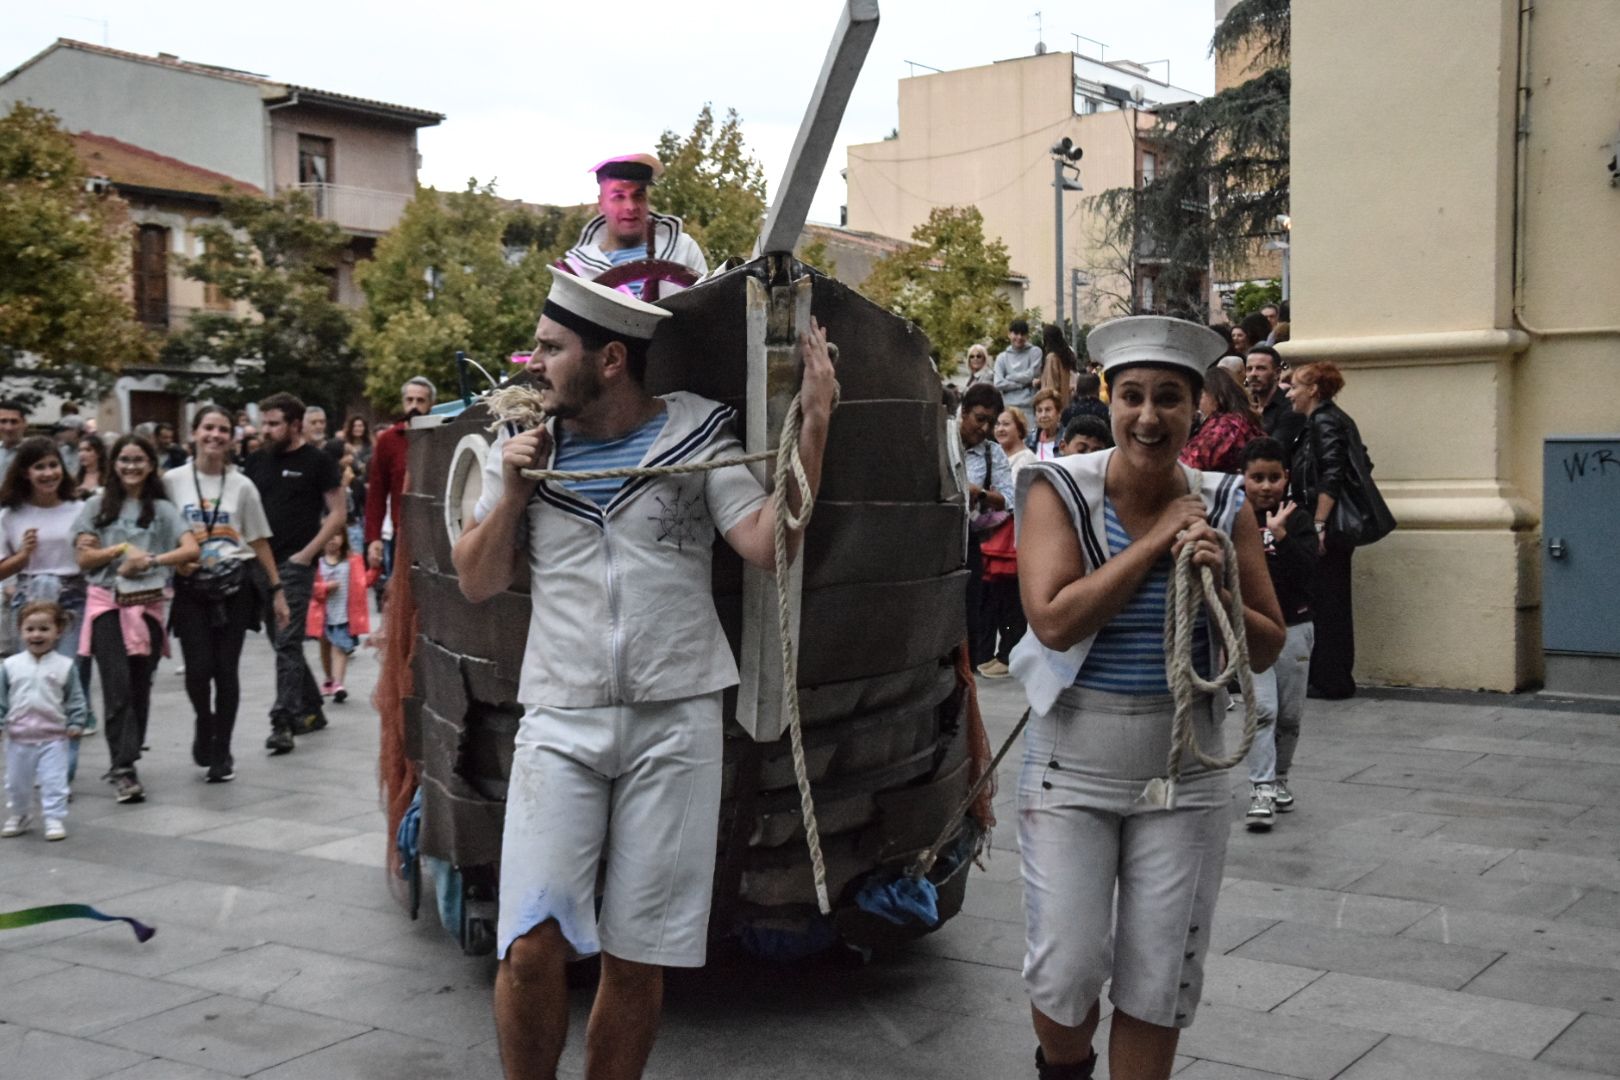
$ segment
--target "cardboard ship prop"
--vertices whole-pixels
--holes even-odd
[[[775,582],[717,542],[712,575],[716,605],[741,673],[741,685],[725,694],[725,758],[711,937],[735,936],[765,952],[809,952],[840,939],[862,946],[925,932],[929,927],[893,924],[855,903],[864,883],[898,874],[942,833],[957,830],[933,873],[941,923],[961,908],[970,860],[988,822],[988,797],[961,813],[968,787],[987,766],[988,753],[965,659],[965,495],[948,450],[948,421],[926,339],[917,328],[790,255],[877,20],[876,3],[851,1],[844,14],[755,257],[657,301],[675,313],[654,342],[646,375],[649,392],[691,391],[734,407],[748,452],[773,448],[800,377],[796,338],[813,315],[838,346],[842,402],[830,421],[821,491],[787,589],[795,608],[803,735],[834,913],[819,913],[784,723]],[[450,550],[479,497],[481,466],[491,438],[489,409],[476,399],[459,415],[418,417],[409,433],[408,484],[390,601],[390,627],[415,627],[385,653],[385,683],[402,687],[394,718],[401,769],[387,767],[389,702],[384,698],[385,763],[392,818],[419,791],[419,851],[454,868],[456,929],[469,953],[492,948],[505,793],[521,709],[515,702],[530,606],[527,577],[485,604],[470,605],[459,592]],[[755,474],[769,488],[769,466],[758,463]]]

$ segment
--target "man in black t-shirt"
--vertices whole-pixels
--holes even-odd
[[[270,715],[272,730],[265,747],[276,755],[293,751],[295,733],[306,734],[326,726],[320,690],[304,657],[305,624],[315,576],[314,565],[328,539],[343,530],[346,522],[345,499],[337,466],[322,449],[306,441],[303,430],[304,404],[292,394],[278,393],[259,403],[266,446],[250,456],[242,467],[259,491],[273,534],[270,544],[280,572],[280,584],[291,616],[285,627],[273,633],[276,669],[276,696]]]

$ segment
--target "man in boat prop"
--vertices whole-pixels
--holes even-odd
[[[696,241],[684,231],[680,217],[655,213],[649,207],[649,190],[664,170],[659,158],[649,154],[627,154],[606,159],[592,168],[598,183],[598,215],[583,227],[578,242],[554,264],[558,268],[650,302],[691,285],[708,272],[707,260]]]
[[[528,479],[523,470],[598,471],[653,466],[673,468],[741,455],[731,408],[688,392],[653,396],[643,386],[648,344],[670,312],[581,278],[557,273],[537,328],[531,370],[547,418],[527,431],[508,423],[487,454],[479,503],[452,553],[462,592],[473,603],[490,599],[510,586],[514,553],[528,565],[532,605],[517,697],[524,710],[513,755],[502,846],[495,1008],[501,1048],[509,1076],[553,1076],[569,1023],[564,968],[569,959],[601,953],[602,976],[587,1038],[588,1074],[638,1076],[652,1047],[661,1009],[663,967],[701,967],[706,954],[722,783],[722,692],[739,680],[711,593],[712,545],[717,532],[749,565],[775,569],[777,507],[747,467],[561,481]],[[800,503],[815,496],[837,386],[825,332],[813,321],[801,338]],[[600,916],[595,909],[599,865],[603,871]]]

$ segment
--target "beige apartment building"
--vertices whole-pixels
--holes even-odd
[[[1561,0],[1522,5],[1518,0],[1314,0],[1294,6],[1292,74],[1293,340],[1283,347],[1290,360],[1331,359],[1346,371],[1341,402],[1358,423],[1377,465],[1376,476],[1402,527],[1356,557],[1357,673],[1362,680],[1509,691],[1546,681],[1548,688],[1620,697],[1620,355],[1620,6],[1611,0]]]
[[[848,228],[899,238],[909,237],[934,207],[974,205],[984,214],[986,233],[1006,243],[1012,265],[1030,278],[1026,302],[1049,320],[1057,313],[1058,281],[1053,146],[1066,137],[1085,151],[1077,166],[1084,190],[1063,195],[1063,309],[1087,323],[1132,310],[1159,310],[1152,261],[1104,245],[1087,198],[1110,188],[1138,186],[1158,168],[1158,152],[1145,136],[1155,123],[1154,106],[1198,99],[1196,94],[1154,79],[1147,68],[1125,61],[1105,62],[1067,52],[1048,52],[961,70],[912,76],[899,81],[899,126],[894,138],[849,146],[846,174]]]

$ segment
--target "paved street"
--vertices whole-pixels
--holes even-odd
[[[1185,1080],[1407,1080],[1574,1080],[1620,1073],[1620,717],[1480,698],[1454,704],[1367,697],[1350,703],[1313,703],[1295,771],[1299,808],[1267,836],[1235,831],[1202,1008],[1176,1073]],[[382,873],[383,821],[375,800],[375,720],[365,703],[377,664],[368,651],[355,667],[352,702],[332,709],[333,727],[273,761],[259,751],[271,674],[268,648],[250,639],[237,783],[205,786],[189,761],[189,709],[172,667],[159,672],[144,806],[119,808],[96,778],[105,766],[104,744],[87,744],[67,842],[47,845],[37,834],[0,843],[0,911],[54,902],[85,902],[156,925],[157,937],[139,946],[124,926],[71,921],[0,934],[0,1073],[7,1080],[147,1080],[496,1077],[488,959],[466,959],[433,922],[409,923],[391,898]],[[846,959],[783,970],[728,959],[670,981],[665,1029],[648,1075],[667,1078],[1033,1077],[1033,1042],[1018,971],[1023,930],[1007,770],[994,849],[970,886],[965,914],[907,951],[863,966]],[[1009,730],[1019,703],[1009,680],[986,688],[993,740]],[[581,1071],[577,1037],[565,1061],[566,1076]],[[577,990],[578,1024],[589,991]]]

